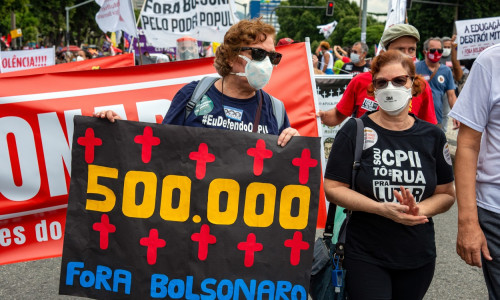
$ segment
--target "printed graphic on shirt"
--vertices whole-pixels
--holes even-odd
[[[443,155],[445,159],[445,160],[450,166],[452,165],[452,161],[451,157],[448,143],[445,143],[444,147],[443,148]]]
[[[353,66],[348,64],[345,66],[345,68],[347,71],[351,71],[353,68]]]
[[[373,111],[377,110],[378,106],[378,104],[375,100],[371,99],[365,98],[362,103],[361,108],[366,110],[369,111]]]
[[[364,130],[364,141],[363,150],[365,150],[373,146],[377,143],[378,139],[378,135],[376,131],[369,127],[365,127]]]
[[[213,101],[206,95],[204,95],[201,100],[197,103],[194,109],[194,114],[197,116],[205,115],[209,113],[213,110],[214,106]]]
[[[244,121],[237,121],[220,116],[216,116],[209,114],[203,116],[202,120],[202,124],[208,126],[216,128],[223,128],[231,130],[240,131],[252,132],[254,126],[252,122],[245,123]],[[258,125],[257,133],[263,133],[268,134],[269,132],[267,125]]]
[[[224,106],[224,111],[227,118],[237,121],[241,121],[242,119],[243,114],[243,110],[236,108],[235,108],[228,106]]]
[[[443,75],[439,75],[437,78],[438,82],[442,84],[445,82],[445,79]]]
[[[400,186],[407,188],[411,191],[417,203],[421,201],[425,190],[426,180],[422,168],[419,152],[410,150],[408,151],[374,148],[373,165],[374,178],[373,183],[373,192],[376,199],[381,202],[392,202],[397,201],[393,194],[394,190],[400,191]]]

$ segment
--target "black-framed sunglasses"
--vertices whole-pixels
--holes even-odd
[[[413,77],[412,77],[408,75],[402,75],[393,78],[390,80],[384,79],[386,78],[381,78],[373,79],[372,83],[375,89],[383,89],[387,87],[388,86],[388,82],[390,81],[394,87],[399,87],[404,86],[407,82],[408,78],[411,78],[413,81]]]
[[[429,49],[429,51],[432,55],[433,54],[437,51],[440,55],[441,54],[443,53],[443,49],[439,49],[431,48],[433,49]]]
[[[240,51],[249,50],[251,50],[251,54],[252,60],[259,61],[260,61],[264,60],[266,56],[269,56],[270,60],[273,65],[277,65],[281,62],[282,54],[277,52],[269,52],[265,50],[260,48],[248,47],[242,47],[241,46]]]

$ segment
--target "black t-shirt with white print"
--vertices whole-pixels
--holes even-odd
[[[368,117],[369,113],[362,117],[365,137],[360,169],[356,181],[356,191],[378,202],[397,202],[393,194],[394,189],[399,191],[401,185],[410,190],[418,203],[432,196],[437,185],[449,183],[454,180],[451,159],[445,135],[438,127],[415,117],[415,124],[405,131],[392,131],[380,127]],[[364,212],[354,211],[347,228],[346,245],[346,257],[364,261],[385,267],[397,269],[409,269],[421,267],[435,259],[436,255],[433,221],[430,217],[428,223],[414,226],[407,226],[378,215]],[[356,123],[350,119],[337,134],[328,161],[325,173],[325,178],[349,184],[351,179],[356,132]]]

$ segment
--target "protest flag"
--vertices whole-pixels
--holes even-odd
[[[114,32],[118,30],[122,30],[128,33],[129,35],[137,37],[137,29],[135,25],[135,17],[131,3],[129,0],[96,0],[96,3],[100,5],[101,7],[99,11],[96,15],[96,21],[100,29],[104,32]]]

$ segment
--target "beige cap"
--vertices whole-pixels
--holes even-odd
[[[414,26],[407,24],[396,24],[392,25],[384,31],[382,36],[381,38],[381,42],[384,48],[387,50],[388,45],[395,40],[401,37],[406,36],[414,37],[417,41],[417,42],[420,41],[420,36],[418,31]]]

